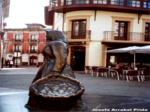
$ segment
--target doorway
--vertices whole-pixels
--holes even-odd
[[[74,46],[76,47],[71,47],[71,66],[73,70],[78,71],[83,71],[85,66],[85,47],[79,46]]]
[[[37,56],[30,56],[30,65],[32,66],[36,66],[37,62]]]

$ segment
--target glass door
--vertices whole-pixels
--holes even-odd
[[[72,23],[72,38],[75,39],[85,39],[86,37],[86,20],[73,20]]]
[[[128,22],[126,21],[115,21],[115,40],[127,40],[128,26]]]

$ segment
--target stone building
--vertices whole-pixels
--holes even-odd
[[[43,29],[43,25],[37,24],[27,24],[27,28],[17,29],[5,29],[4,46],[4,55],[5,59],[4,65],[9,66],[17,66],[15,67],[22,66],[37,66],[43,63],[44,58],[42,54],[41,55],[42,50],[46,43],[45,32]],[[12,63],[14,65],[9,65]]]
[[[117,63],[121,58],[124,63],[129,59],[124,57],[130,57],[130,54],[123,55],[109,54],[106,52],[108,48],[109,49],[124,47],[131,46],[141,46],[145,45],[150,44],[150,0],[51,0],[48,5],[45,9],[45,21],[47,25],[51,25],[53,29],[57,29],[63,31],[67,35],[69,43],[69,54],[68,61],[72,66],[73,70],[83,70],[85,66],[106,66],[110,63]],[[143,54],[141,57],[147,59],[147,56]]]

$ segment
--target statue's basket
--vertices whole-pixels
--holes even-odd
[[[30,88],[30,98],[28,104],[30,105],[28,106],[48,108],[60,109],[64,108],[64,109],[72,107],[81,96],[82,95],[84,91],[84,87],[82,86],[80,82],[75,79],[68,77],[60,75],[50,75],[48,76],[38,80],[31,85]]]

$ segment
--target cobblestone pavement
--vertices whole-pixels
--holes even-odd
[[[146,111],[149,112],[150,110],[150,81],[141,82],[133,81],[127,82],[123,80],[118,80],[110,78],[98,77],[93,77],[89,75],[81,74],[78,71],[76,74],[76,78],[81,81],[85,88],[85,92],[81,99],[77,104],[76,106],[72,108],[69,112],[88,112],[95,111],[108,112],[106,111],[121,112],[121,111],[125,112],[129,111],[130,112],[142,112]],[[32,80],[37,72],[38,68],[15,68],[11,69],[9,68],[5,68],[0,71],[0,112],[32,112],[24,107],[28,99],[28,89]],[[47,111],[39,110],[35,110],[33,111],[40,112],[45,112]],[[123,108],[126,109],[130,109],[128,110],[118,110]],[[114,109],[119,109],[117,110],[112,110]],[[18,105],[20,106],[15,106]]]
[[[118,80],[110,78],[98,77],[91,77],[93,76],[83,74],[75,73],[76,74],[76,78],[82,82],[85,87],[85,92],[91,94],[105,95],[124,96],[133,96],[146,97],[150,98],[150,90],[149,92],[150,86],[150,81],[141,82],[133,81],[128,82],[124,80]],[[31,82],[35,75],[38,69],[39,68],[17,68],[9,69],[11,68],[6,68],[0,71],[0,87],[5,88],[15,89],[16,92],[16,89],[21,90],[28,90],[29,87]],[[0,90],[0,92],[2,91],[4,90]]]

